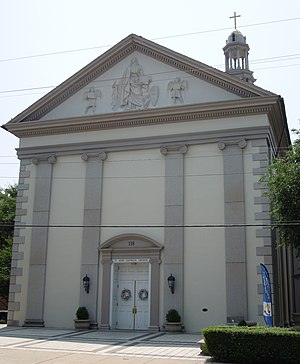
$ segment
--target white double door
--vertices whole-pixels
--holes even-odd
[[[149,304],[150,300],[149,293],[149,264],[139,263],[122,263],[117,266],[117,271],[116,278],[117,283],[116,292],[116,329],[139,329],[141,330],[149,328]]]

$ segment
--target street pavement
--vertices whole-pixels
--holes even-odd
[[[201,355],[198,343],[201,337],[199,334],[177,333],[129,331],[110,331],[88,330],[83,331],[63,329],[8,327],[0,324],[0,364],[39,364],[43,363],[52,364],[75,364],[79,363],[92,364],[100,363],[105,364],[121,363],[132,364],[140,363],[163,364],[197,363],[213,363],[209,357]]]

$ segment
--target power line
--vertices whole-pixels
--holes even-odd
[[[2,95],[2,94],[22,92],[31,91],[53,89],[58,85],[50,85],[48,86],[43,86],[28,88],[5,90],[0,91],[0,98],[7,97],[24,96],[36,94],[41,94],[41,92],[37,93],[24,94],[10,95]],[[253,64],[265,63],[274,62],[281,62],[298,59],[300,58],[300,54],[295,54],[293,55],[289,55],[277,56],[265,58],[254,60],[250,63]],[[300,64],[287,64],[289,65],[284,65],[270,66],[262,68],[253,69],[253,71],[261,70],[266,69],[274,69],[279,68],[299,66]],[[116,78],[104,79],[98,80],[93,82],[103,83],[103,82],[119,80],[122,78],[117,76]],[[166,71],[164,72],[154,73],[150,73],[146,75],[152,76],[160,74],[166,74],[171,73],[177,71]],[[211,67],[218,68],[222,67],[225,65],[215,65]],[[167,78],[163,79],[159,79],[160,82],[169,79]],[[194,76],[186,76],[185,79],[191,78]],[[103,85],[100,87],[112,87],[107,85]]]
[[[122,159],[106,160],[106,163],[135,162],[156,161],[163,160],[163,158],[158,158],[153,156],[153,157],[138,158],[132,159]],[[213,158],[218,157],[222,154],[220,153],[215,153],[215,152],[208,149],[201,151],[201,155],[188,156],[187,154],[184,159],[192,159]],[[82,161],[78,160],[80,161],[63,161],[60,163],[65,164],[71,164],[82,163]],[[17,157],[14,155],[10,155],[12,156],[0,156],[1,159],[3,157],[8,158],[13,158]],[[252,155],[252,153],[250,152],[245,152],[242,154],[247,155]],[[10,164],[10,162],[0,162],[0,164],[6,164],[6,163]],[[159,149],[158,147],[156,154],[160,154]],[[270,147],[267,149],[272,150]],[[82,154],[83,153],[78,153],[78,155]],[[105,151],[105,148],[102,149]],[[184,144],[184,142],[181,143]],[[192,144],[191,147],[193,146]]]
[[[78,52],[97,49],[104,48],[108,48],[113,46],[111,45],[101,45],[103,46],[98,46],[86,48],[75,49],[71,50],[59,51],[46,53],[33,55],[16,57],[14,58],[0,59],[0,62],[7,62],[21,60],[36,58],[62,54]]]
[[[8,90],[4,90],[0,91],[0,94],[7,93],[19,92],[35,90],[51,88],[55,88],[57,85],[55,86],[51,85],[49,86],[44,86],[29,88],[18,89]],[[109,81],[119,81],[123,78],[121,76],[119,77],[107,78],[99,80],[95,80],[92,82],[97,83],[103,83]],[[146,74],[148,75],[146,76],[154,76],[168,74],[178,72],[175,70],[171,70],[173,71],[155,72]],[[165,79],[156,80],[160,82],[165,80],[169,80],[169,78],[165,78]],[[111,85],[103,85],[100,87],[111,87]],[[192,76],[185,76],[184,79],[192,78]],[[73,83],[74,86],[77,83]]]
[[[262,58],[251,60],[251,65],[259,63],[279,62],[286,61],[287,61],[300,58],[300,54],[296,53],[298,54],[294,54],[277,56]],[[220,64],[216,65],[211,66],[217,68],[219,67],[223,67],[225,65],[223,64]]]
[[[270,67],[268,67],[270,66],[261,68],[253,69],[253,71],[255,71],[268,69],[283,68],[288,67],[299,66],[300,64],[293,64],[289,65],[282,65]]]
[[[4,95],[0,96],[0,98],[4,98],[19,97],[29,96],[34,95],[38,95],[47,94],[48,92],[49,91],[45,91],[43,92],[38,92],[26,93],[10,95]]]
[[[102,176],[102,180],[123,179],[154,179],[170,177],[167,175],[153,175],[155,174],[147,175],[126,175],[122,175]],[[89,180],[98,179],[98,177],[75,176],[52,176],[51,180]],[[224,173],[205,173],[201,174],[185,174],[184,176],[185,178],[198,177],[217,177],[224,176]],[[230,175],[235,176],[242,175],[247,176],[251,176],[256,175],[252,172],[240,172],[238,173],[233,173]],[[48,177],[26,177],[26,180],[48,180]],[[16,178],[18,177],[6,176],[0,176],[0,178]]]
[[[20,89],[6,90],[0,91],[0,94],[4,93],[21,92],[25,91],[40,90],[42,89],[53,88],[57,86],[41,86],[39,87],[26,88]]]
[[[138,180],[145,179],[163,179],[170,176],[160,175],[150,175],[142,176],[132,175],[134,176],[126,175],[122,176],[118,175],[120,176],[103,176],[102,179],[105,180],[112,180],[123,179],[130,180],[134,179]],[[60,181],[64,180],[69,181],[90,180],[97,179],[97,177],[90,177],[86,178],[85,176],[79,177],[69,177],[65,176],[67,177],[52,177],[52,180],[60,180]],[[195,174],[185,175],[186,179],[194,177],[203,177],[201,178],[210,177],[219,177],[224,176],[224,173],[211,173],[209,174]],[[47,180],[47,177],[26,177],[26,180]],[[232,173],[232,176],[237,176],[242,175],[247,176],[251,176],[254,174],[249,172],[250,173]],[[14,178],[18,178],[18,176],[12,177],[14,176],[7,176],[1,177],[0,175],[0,179]]]
[[[103,48],[108,48],[113,46],[111,45],[100,45],[102,46],[97,46],[85,48],[80,48],[71,50],[59,51],[33,55],[16,57],[14,58],[0,59],[0,62],[7,62],[19,60],[29,59],[33,58],[49,56],[62,54],[78,52],[91,50]],[[222,31],[228,30],[232,30],[232,27],[227,27],[225,28],[219,28],[189,33],[182,33],[174,35],[152,38],[151,41],[159,40],[175,38],[187,36],[203,34]],[[278,23],[285,22],[300,20],[300,17],[293,18],[289,18],[283,19],[264,22],[257,23],[245,25],[240,26],[239,28],[243,28],[259,26]]]
[[[181,224],[177,225],[159,224],[156,225],[152,224],[142,224],[138,225],[134,224],[95,224],[91,225],[71,224],[39,224],[17,223],[0,223],[0,228],[2,227],[27,228],[91,228],[225,228],[230,227],[230,228],[253,227],[263,227],[268,228],[283,227],[300,226],[300,221],[296,221],[292,222],[286,222],[256,223],[250,223],[214,224]]]
[[[89,50],[112,47],[109,45],[100,45],[102,46],[84,48],[69,50],[54,52],[32,55],[13,58],[5,59],[0,60],[0,62],[5,62],[17,60],[48,56],[68,53],[85,51]],[[168,39],[180,37],[207,33],[228,30],[233,28],[219,28],[213,29],[200,31],[191,33],[184,33],[154,38],[152,40]],[[263,59],[252,60],[251,64],[252,63],[272,62],[288,60],[295,59],[299,58],[300,54],[294,54],[292,55],[287,55],[271,57]],[[0,94],[12,93],[29,91],[40,90],[54,88],[57,86],[50,85],[48,86],[43,86],[37,87],[7,90],[0,91]],[[290,18],[271,21],[251,24],[240,26],[240,28],[244,28],[265,25],[283,22],[295,21],[300,20],[299,16],[295,18]],[[286,67],[299,66],[299,64],[292,64],[290,65],[281,65],[273,67],[269,67],[256,69],[257,70]],[[0,97],[7,97],[22,96],[33,95],[31,94],[23,94],[21,95],[5,95]],[[221,65],[217,65],[213,67],[221,67]]]
[[[251,64],[255,63],[262,63],[271,62],[284,61],[289,60],[296,59],[300,58],[300,54],[292,54],[290,55],[276,56],[253,60],[252,59]]]

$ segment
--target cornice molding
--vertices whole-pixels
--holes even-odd
[[[81,117],[43,121],[27,122],[7,124],[6,129],[20,138],[25,137],[84,132],[99,130],[122,128],[183,122],[187,122],[203,120],[254,115],[259,114],[276,115],[278,111],[277,97],[260,97],[222,102],[161,108],[138,111],[113,113],[88,117],[87,116]]]
[[[65,81],[35,103],[11,120],[8,124],[29,121],[36,121],[59,105],[68,98],[105,72],[113,66],[132,53],[136,51],[144,54],[163,63],[164,63],[228,91],[243,98],[262,96],[275,96],[275,94],[231,76],[221,71],[188,57],[136,35],[130,35],[111,48]]]
[[[222,88],[230,92],[242,97],[254,97],[258,95],[258,93],[244,89],[234,83],[230,83],[226,80],[218,77],[212,73],[217,71],[212,68],[206,65],[206,71],[201,63],[203,68],[199,68],[199,63],[198,65],[194,65],[187,61],[185,63],[181,60],[170,57],[156,50],[155,51],[146,46],[137,45],[134,50],[138,51],[159,61],[169,65],[179,70],[190,74],[195,77],[210,83],[214,85]]]
[[[230,129],[220,132],[219,130],[207,132],[187,133],[177,135],[147,136],[140,138],[122,139],[106,141],[81,142],[61,145],[47,145],[32,147],[22,147],[17,149],[17,153],[20,160],[24,159],[41,158],[54,154],[58,157],[69,155],[76,155],[83,156],[83,161],[86,153],[88,160],[92,155],[92,159],[101,160],[97,157],[103,153],[107,153],[134,150],[159,148],[166,145],[185,145],[188,147],[194,145],[212,143],[218,143],[221,141],[227,142],[233,140],[248,139],[246,140],[269,138],[270,131],[269,127],[265,126],[252,128],[250,125],[248,128],[234,129]]]
[[[25,118],[24,121],[34,121],[39,119],[45,115],[63,102],[68,98],[73,95],[78,91],[98,77],[122,59],[132,53],[135,49],[134,45],[132,45],[110,59],[106,61],[91,71],[86,75],[81,76],[77,75],[78,80],[74,80],[71,84],[67,83],[66,87],[62,88],[59,94],[49,100],[50,101],[45,100],[44,105],[36,112]]]

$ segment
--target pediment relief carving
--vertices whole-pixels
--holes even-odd
[[[101,93],[100,89],[96,89],[95,87],[90,87],[87,92],[86,90],[83,95],[83,99],[85,102],[85,113],[86,115],[90,113],[95,114],[96,109],[100,98],[101,98]]]
[[[184,101],[184,96],[187,90],[188,84],[186,80],[181,80],[181,78],[177,77],[175,79],[169,82],[167,88],[171,102],[171,103],[175,105],[178,104],[182,104]]]
[[[129,111],[139,109],[145,109],[149,107],[149,105],[156,106],[159,95],[159,90],[158,86],[152,85],[152,77],[144,73],[143,67],[138,61],[137,57],[132,57],[130,64],[126,68],[121,78],[113,83],[112,88],[112,107],[113,111]]]

